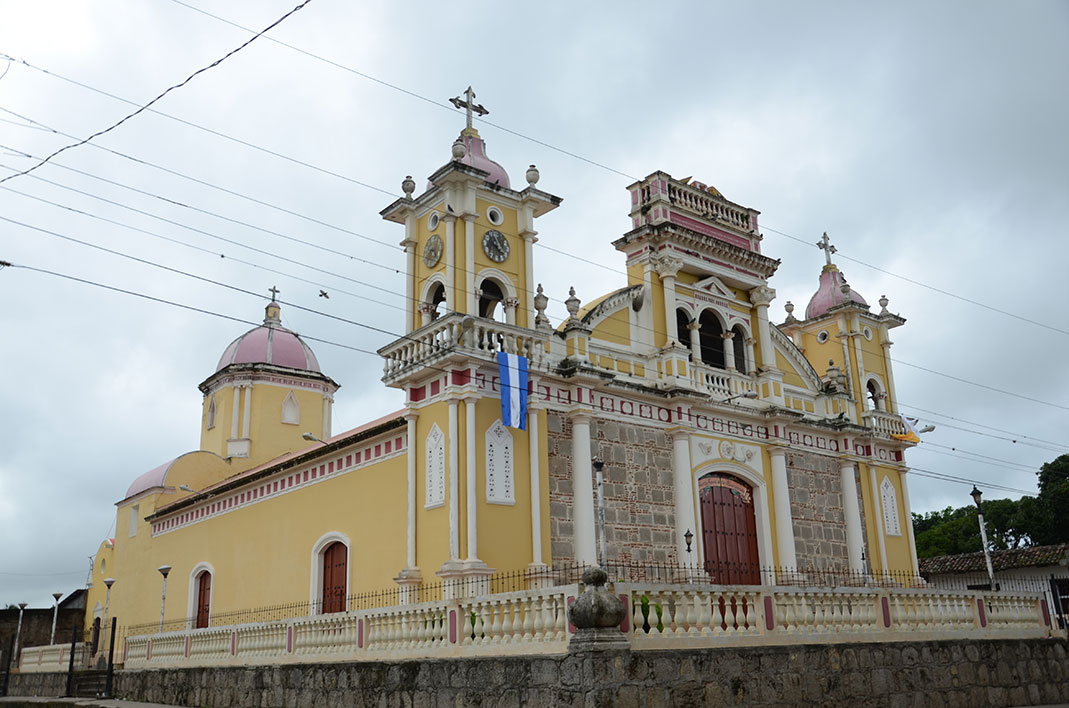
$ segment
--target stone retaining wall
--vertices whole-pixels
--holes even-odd
[[[116,696],[127,699],[206,708],[355,708],[365,706],[609,706],[674,707],[705,706],[811,706],[971,708],[1034,705],[1069,702],[1069,662],[1065,640],[993,640],[660,651],[605,651],[561,656],[306,665],[282,667],[125,671],[115,673]],[[21,693],[29,676],[12,676],[12,696]]]

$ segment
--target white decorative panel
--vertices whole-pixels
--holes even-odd
[[[300,423],[300,405],[293,391],[290,391],[284,400],[282,407],[282,416],[281,420],[283,423],[296,424]]]
[[[515,504],[514,487],[514,469],[513,436],[498,418],[485,433],[486,484],[486,499],[488,503],[507,504]]]
[[[210,399],[207,417],[207,429],[211,429],[214,428],[216,419],[217,411],[214,393]]]
[[[437,424],[434,424],[426,439],[425,448],[426,461],[425,470],[425,507],[429,508],[443,505],[445,501],[445,438],[444,434]]]
[[[894,486],[888,477],[885,476],[880,487],[880,492],[886,535],[901,536],[901,531],[898,511],[897,496]]]

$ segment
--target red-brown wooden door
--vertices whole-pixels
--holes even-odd
[[[323,579],[322,612],[327,613],[340,612],[345,610],[345,603],[347,588],[347,548],[342,542],[334,542],[323,552]]]
[[[205,571],[198,576],[196,628],[201,628],[208,627],[210,618],[211,576],[209,572]]]
[[[715,473],[703,476],[699,481],[705,569],[718,584],[761,584],[756,526],[752,490],[748,485],[729,475]]]

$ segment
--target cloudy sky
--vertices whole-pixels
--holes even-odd
[[[276,284],[283,300],[398,333],[403,309],[401,229],[378,218],[409,173],[419,182],[445,162],[464,117],[446,102],[471,84],[491,114],[479,128],[493,156],[521,186],[527,164],[538,164],[542,188],[565,198],[562,207],[541,220],[535,267],[559,322],[569,284],[584,301],[623,284],[622,260],[609,244],[629,227],[626,185],[658,169],[715,185],[731,200],[761,210],[765,253],[784,261],[774,279],[776,322],[789,299],[802,308],[815,289],[823,255],[813,244],[827,230],[849,282],[873,304],[885,293],[908,324],[894,332],[895,377],[902,410],[939,426],[909,458],[915,511],[967,504],[970,485],[924,478],[921,470],[1034,491],[1036,468],[1059,454],[1069,415],[1064,349],[1069,337],[1064,291],[1069,150],[1066,69],[1069,64],[1069,4],[1054,1],[901,3],[872,8],[846,3],[360,3],[314,0],[266,35],[113,131],[0,186],[0,259],[253,322],[262,319],[263,299],[81,245],[72,238],[260,294]],[[221,351],[248,325],[15,266],[0,271],[0,601],[48,605],[50,592],[80,587],[100,539],[113,533],[114,504],[135,476],[199,444],[200,381],[213,371]],[[0,178],[114,123],[139,106],[250,38],[284,14],[296,1],[41,1],[0,4],[0,89]],[[340,382],[335,432],[401,406],[401,397],[380,385],[378,357],[326,343],[312,343],[325,372]],[[288,307],[283,323],[309,336],[373,352],[391,336]],[[991,488],[986,497],[1020,496]]]

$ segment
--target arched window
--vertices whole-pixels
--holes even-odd
[[[505,321],[505,315],[503,303],[505,296],[499,284],[494,281],[489,279],[484,279],[480,286],[481,295],[480,295],[478,308],[479,316],[489,319],[496,319],[500,321]]]
[[[208,562],[202,562],[195,565],[190,573],[188,590],[187,619],[189,628],[201,628],[210,626],[212,607],[212,588],[214,577],[214,568]]]
[[[676,319],[677,339],[681,345],[688,349],[691,349],[691,331],[689,328],[690,318],[687,312],[682,309],[676,309]]]
[[[433,308],[431,315],[432,320],[437,319],[441,314],[438,307],[446,300],[445,286],[440,282],[435,284],[430,294],[428,302]]]
[[[736,325],[732,330],[734,335],[731,341],[733,347],[734,359],[734,364],[737,371],[747,374],[750,370],[749,363],[747,359],[747,349],[746,342],[747,336],[746,332],[742,326]]]
[[[214,428],[217,414],[216,403],[214,393],[209,402],[207,417],[207,423],[206,428],[210,429]]]
[[[515,503],[513,461],[513,436],[498,418],[487,430],[485,436],[486,479],[486,497],[488,503],[511,504]]]
[[[875,379],[869,379],[866,385],[867,392],[866,407],[870,410],[878,411],[883,410],[883,402],[884,396],[879,385]]]
[[[340,541],[335,541],[325,548],[322,554],[322,583],[321,606],[323,613],[345,612],[346,605],[348,570],[348,547]]]
[[[281,422],[291,424],[299,424],[300,420],[300,406],[294,392],[291,390],[286,397],[282,405],[282,413]]]
[[[880,486],[880,494],[886,534],[893,536],[901,536],[901,531],[898,510],[896,489],[889,478],[885,476]]]
[[[719,368],[725,368],[724,347],[723,328],[719,320],[712,311],[706,310],[699,316],[699,332],[701,359],[704,364]]]

